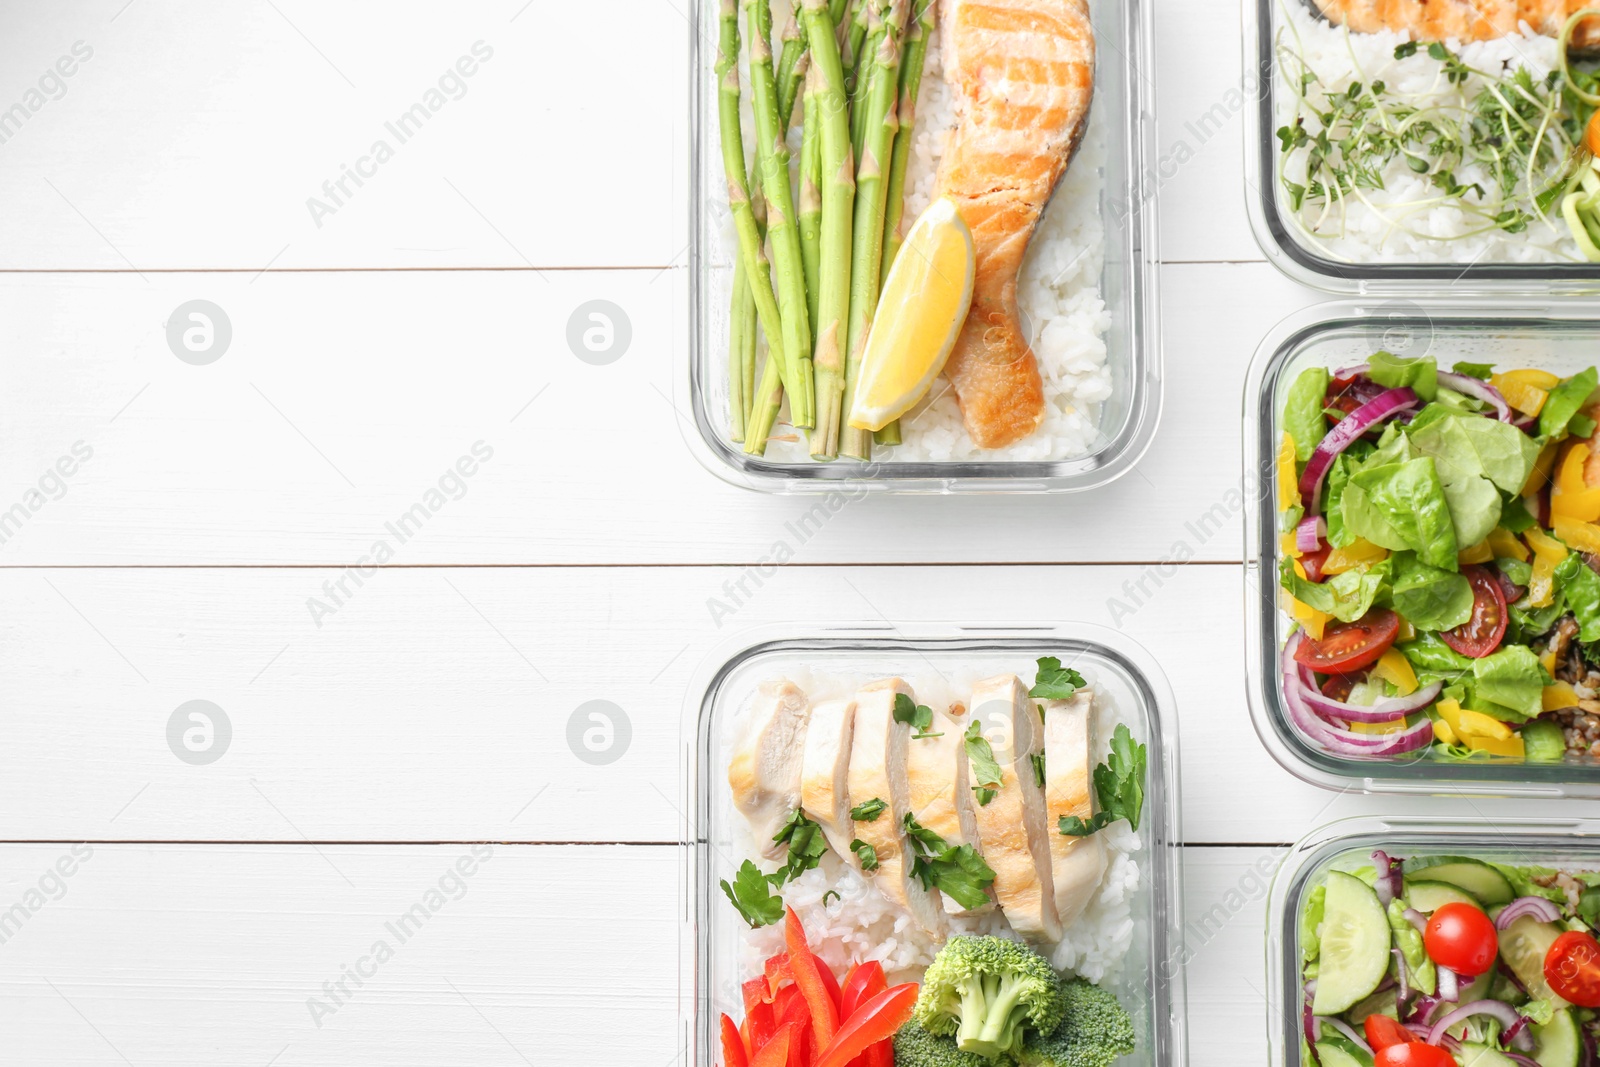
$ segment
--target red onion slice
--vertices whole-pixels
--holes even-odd
[[[1334,726],[1312,712],[1306,700],[1308,689],[1301,671],[1303,665],[1294,659],[1294,653],[1304,638],[1304,631],[1296,631],[1286,644],[1281,656],[1282,688],[1290,719],[1301,731],[1336,755],[1363,757],[1384,757],[1406,754],[1427,747],[1433,740],[1432,723],[1425,718],[1404,730],[1388,734],[1360,734]]]
[[[1496,929],[1504,930],[1520,917],[1530,916],[1541,922],[1551,923],[1556,922],[1561,918],[1560,909],[1551,901],[1542,897],[1532,896],[1524,896],[1516,899],[1504,907],[1495,920]]]
[[[1460,993],[1460,983],[1458,975],[1447,967],[1437,966],[1438,986],[1438,996],[1441,1001],[1450,1002],[1458,1002]],[[1431,1037],[1430,1042],[1437,1043]]]
[[[1299,488],[1308,515],[1317,514],[1321,485],[1330,467],[1339,454],[1378,423],[1416,405],[1420,400],[1411,388],[1390,389],[1355,410],[1334,426],[1316,447],[1300,479]]]
[[[1405,1004],[1410,996],[1410,991],[1407,974],[1408,970],[1402,950],[1394,947],[1392,954],[1397,964],[1398,984],[1396,996],[1397,1006]]]
[[[1348,722],[1380,723],[1393,721],[1431,705],[1442,690],[1442,682],[1435,682],[1406,697],[1386,698],[1371,706],[1358,705],[1337,701],[1314,689],[1305,693],[1304,698],[1313,711],[1325,718],[1339,719]]]
[[[1381,903],[1386,910],[1395,898],[1403,895],[1403,877],[1400,861],[1390,858],[1387,853],[1380,849],[1374,851],[1371,856],[1376,868],[1375,886]]]
[[[1440,370],[1437,374],[1438,382],[1454,390],[1489,404],[1495,409],[1499,421],[1510,423],[1514,422],[1514,417],[1502,394],[1488,382],[1470,376]]]
[[[1308,515],[1296,526],[1296,549],[1303,553],[1313,553],[1320,550],[1321,544],[1327,533],[1326,520],[1319,516]]]
[[[1500,1021],[1507,1030],[1516,1025],[1523,1017],[1509,1005],[1499,1001],[1488,999],[1483,999],[1463,1005],[1450,1012],[1433,1024],[1428,1037],[1428,1043],[1438,1045],[1449,1029],[1475,1015],[1488,1015]],[[1445,971],[1441,968],[1441,977]]]
[[[1409,907],[1403,910],[1403,915],[1411,925],[1415,927],[1420,934],[1426,931],[1427,919],[1421,912],[1413,908]]]

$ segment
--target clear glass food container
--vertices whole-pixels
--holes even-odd
[[[1090,0],[1099,56],[1091,123],[1104,130],[1105,158],[1100,214],[1104,227],[1104,266],[1099,283],[1110,327],[1104,338],[1111,390],[1086,451],[1071,458],[1055,460],[982,459],[911,462],[896,458],[894,449],[877,446],[870,464],[841,458],[829,463],[750,456],[728,439],[727,390],[728,328],[734,252],[719,139],[716,81],[718,0],[692,0],[691,173],[690,342],[674,382],[685,440],[702,465],[730,484],[775,493],[829,492],[846,486],[895,492],[936,493],[1060,493],[1092,489],[1121,477],[1143,456],[1153,438],[1161,404],[1162,359],[1159,333],[1152,20],[1149,0]],[[781,9],[774,14],[778,28],[787,16]],[[1048,322],[1026,324],[1041,332]]]
[[[1275,45],[1289,9],[1316,11],[1315,0],[1243,0],[1243,87],[1245,95],[1245,198],[1252,229],[1263,252],[1282,272],[1300,283],[1329,292],[1367,295],[1384,293],[1393,295],[1435,293],[1457,297],[1473,294],[1527,294],[1537,298],[1552,295],[1591,295],[1600,293],[1600,262],[1497,262],[1463,257],[1458,262],[1349,262],[1316,247],[1296,226],[1280,180],[1281,147],[1276,131],[1285,125],[1282,109],[1288,87]]]
[[[1150,654],[1117,632],[1089,625],[1011,627],[944,624],[769,628],[744,634],[709,656],[689,690],[684,709],[683,738],[687,766],[685,908],[680,957],[688,1063],[708,1067],[720,1063],[719,1013],[741,1020],[741,949],[752,933],[718,887],[748,855],[737,844],[745,834],[727,782],[729,726],[761,680],[787,675],[803,687],[820,675],[842,676],[853,685],[894,674],[955,693],[966,681],[1004,672],[1032,678],[1037,657],[1054,656],[1081,672],[1102,700],[1148,749],[1148,785],[1138,848],[1128,853],[1139,871],[1138,887],[1129,896],[1133,938],[1119,973],[1104,980],[1132,1014],[1140,1047],[1121,1063],[1178,1067],[1186,1063],[1180,869],[1177,730],[1172,691]]]
[[[1584,870],[1600,870],[1600,821],[1579,818],[1521,819],[1496,818],[1491,826],[1478,819],[1410,819],[1398,816],[1385,818],[1363,817],[1337,821],[1316,829],[1288,850],[1269,889],[1266,938],[1268,1062],[1276,1067],[1303,1067],[1301,1056],[1302,1011],[1301,944],[1299,921],[1305,896],[1329,870],[1352,870],[1372,864],[1371,854],[1376,848],[1401,858],[1430,854],[1468,857],[1519,866],[1546,866]]]
[[[1410,358],[1431,354],[1446,368],[1457,361],[1491,363],[1498,369],[1537,367],[1565,377],[1600,360],[1600,321],[1593,306],[1475,307],[1466,302],[1432,303],[1426,309],[1404,301],[1340,302],[1304,309],[1277,325],[1258,349],[1248,375],[1244,393],[1245,601],[1248,700],[1257,733],[1278,763],[1303,780],[1329,788],[1372,792],[1553,797],[1600,797],[1600,760],[1568,758],[1562,763],[1531,763],[1503,757],[1459,761],[1412,756],[1358,759],[1334,755],[1302,736],[1289,719],[1283,698],[1279,657],[1293,624],[1278,604],[1280,549],[1274,463],[1282,432],[1279,421],[1286,392],[1296,376],[1308,366],[1340,367],[1363,363],[1379,348]]]

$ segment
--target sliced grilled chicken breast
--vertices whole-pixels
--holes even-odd
[[[969,720],[958,720],[936,711],[928,733],[941,735],[909,740],[907,766],[910,810],[920,825],[938,834],[951,846],[971,845],[976,847],[980,845],[963,733]],[[967,909],[952,897],[940,894],[946,912],[952,914],[972,914],[989,908]]]
[[[855,836],[850,816],[849,772],[855,723],[855,700],[844,699],[820,702],[812,707],[805,739],[801,773],[801,807],[807,817],[818,823],[832,848],[849,864],[857,864],[849,845]]]
[[[785,849],[772,841],[792,812],[800,805],[801,763],[807,719],[807,697],[794,683],[784,680],[761,684],[727,772],[735,805],[745,817],[767,856],[775,856]]]
[[[1055,904],[1062,926],[1068,926],[1081,916],[1098,891],[1107,868],[1107,853],[1101,834],[1076,839],[1057,832],[1060,817],[1071,815],[1087,821],[1093,814],[1092,778],[1094,762],[1094,697],[1091,690],[1079,690],[1068,700],[1047,702],[1044,706],[1045,802],[1052,858]]]
[[[1022,681],[1012,674],[980,681],[974,688],[970,705],[993,749],[1005,779],[991,803],[974,808],[983,857],[995,874],[994,895],[1014,931],[1030,940],[1055,943],[1061,939],[1062,928],[1056,911],[1049,832],[1046,822],[1044,794],[1036,779],[1032,757],[1042,751],[1039,714]]]
[[[879,866],[872,872],[877,886],[893,902],[903,908],[926,932],[942,940],[946,931],[945,911],[938,891],[925,889],[915,874],[902,829],[910,798],[907,764],[911,725],[894,721],[893,712],[897,693],[912,696],[911,688],[900,678],[889,678],[864,686],[856,695],[856,720],[848,775],[850,803],[857,806],[878,797],[889,805],[875,820],[854,822],[853,834],[874,848]]]

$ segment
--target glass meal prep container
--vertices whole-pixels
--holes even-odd
[[[1288,850],[1268,892],[1266,937],[1268,1062],[1276,1067],[1311,1067],[1302,1063],[1303,993],[1300,918],[1307,895],[1330,870],[1352,871],[1373,865],[1372,853],[1379,848],[1398,859],[1434,855],[1526,866],[1544,866],[1589,871],[1600,870],[1600,822],[1588,819],[1497,819],[1487,824],[1481,816],[1474,819],[1357,818],[1337,821],[1314,830]]]
[[[1244,397],[1245,576],[1247,694],[1256,731],[1275,759],[1295,776],[1323,787],[1393,793],[1455,793],[1539,797],[1600,797],[1600,761],[1568,756],[1564,762],[1538,763],[1503,757],[1451,760],[1415,755],[1361,759],[1334,755],[1301,734],[1288,717],[1281,679],[1280,654],[1294,627],[1279,601],[1280,539],[1274,464],[1283,433],[1280,419],[1286,392],[1300,371],[1317,364],[1333,369],[1363,363],[1379,348],[1409,358],[1432,354],[1443,367],[1458,361],[1491,363],[1498,369],[1530,367],[1568,376],[1600,361],[1600,322],[1593,307],[1561,305],[1541,309],[1475,308],[1464,302],[1430,304],[1426,310],[1410,302],[1341,302],[1305,309],[1279,324],[1259,347],[1248,374]]]
[[[1153,439],[1162,399],[1158,299],[1152,15],[1149,0],[1090,0],[1099,53],[1091,121],[1104,129],[1105,161],[1099,213],[1104,225],[1104,265],[1099,284],[1110,326],[1104,340],[1112,393],[1101,405],[1098,429],[1085,453],[1060,460],[897,460],[893,449],[877,446],[870,464],[842,458],[829,463],[749,455],[728,439],[728,388],[729,310],[735,253],[719,139],[716,64],[718,0],[692,0],[691,172],[690,341],[675,381],[679,410],[690,414],[681,430],[700,463],[730,484],[775,493],[829,492],[846,485],[893,492],[942,493],[1062,493],[1096,488],[1124,475],[1140,459]],[[780,29],[786,16],[781,10],[774,17]],[[1036,332],[1048,324],[1026,323]]]
[[[1483,260],[1462,256],[1456,261],[1414,261],[1352,262],[1320,249],[1296,226],[1281,179],[1281,145],[1276,132],[1286,124],[1286,100],[1290,89],[1276,45],[1290,10],[1316,11],[1315,0],[1244,0],[1243,83],[1245,98],[1245,196],[1252,230],[1264,254],[1285,274],[1303,284],[1329,292],[1357,294],[1447,292],[1453,296],[1481,293],[1556,295],[1592,295],[1600,292],[1600,263],[1578,261],[1533,263]]]
[[[804,688],[825,674],[855,685],[895,674],[956,693],[969,681],[1005,672],[1031,679],[1037,658],[1050,655],[1077,669],[1096,690],[1098,700],[1148,748],[1148,777],[1139,848],[1129,854],[1139,869],[1138,887],[1131,895],[1132,943],[1118,973],[1104,979],[1133,1017],[1139,1050],[1119,1063],[1174,1067],[1186,1064],[1180,890],[1177,729],[1172,691],[1150,654],[1118,633],[1091,625],[1007,626],[879,625],[771,628],[744,634],[708,657],[687,693],[682,730],[688,773],[683,809],[687,814],[686,905],[680,952],[688,1062],[703,1067],[719,1064],[718,1023],[720,1012],[741,1019],[741,950],[751,931],[718,887],[748,855],[740,851],[743,818],[734,807],[727,778],[731,723],[763,680],[787,676]]]

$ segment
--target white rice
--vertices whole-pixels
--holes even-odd
[[[818,866],[783,887],[780,894],[805,919],[808,939],[837,974],[855,963],[880,961],[890,981],[917,981],[940,947],[865,877],[830,851]],[[1123,966],[1135,937],[1134,906],[1143,884],[1142,867],[1150,857],[1144,841],[1123,821],[1101,832],[1110,856],[1106,876],[1085,914],[1068,928],[1062,941],[1048,952],[1056,969],[1106,985],[1118,994],[1148,995]],[[966,702],[979,673],[902,672],[921,702],[940,709]],[[876,675],[790,671],[785,676],[815,701],[846,697]],[[743,933],[738,953],[741,979],[760,973],[765,959],[785,948],[780,924]],[[719,857],[717,878],[731,878],[735,863],[760,855],[761,843],[753,839],[743,819],[734,814],[733,853]],[[1000,912],[951,918],[952,932],[1015,936]],[[1115,726],[1127,721],[1102,688],[1096,697],[1096,735],[1105,756]],[[751,702],[747,697],[736,716],[726,717],[720,741],[721,764],[729,762]]]
[[[875,458],[883,462],[1026,461],[1064,460],[1088,454],[1102,443],[1098,430],[1102,405],[1113,392],[1105,338],[1113,322],[1100,290],[1105,254],[1105,230],[1100,200],[1105,178],[1107,116],[1103,108],[1093,107],[1082,145],[1045,212],[1030,244],[1018,290],[1019,304],[1043,380],[1046,408],[1042,423],[1032,435],[1004,449],[978,449],[966,433],[953,392],[943,377],[902,422],[902,446],[875,449]],[[930,204],[936,174],[955,121],[951,87],[944,80],[937,32],[929,44],[906,183],[907,226]],[[766,455],[777,462],[809,462],[805,437],[785,424],[774,429]],[[723,229],[730,256],[736,244],[731,222]],[[717,381],[726,380],[726,345]],[[722,191],[720,166],[711,185]]]
[[[1506,233],[1450,200],[1422,207],[1417,202],[1440,200],[1442,192],[1396,157],[1383,173],[1383,189],[1365,190],[1331,208],[1308,201],[1297,215],[1284,203],[1285,220],[1302,242],[1322,255],[1346,262],[1540,263],[1578,260],[1577,248],[1559,215],[1531,222],[1521,233]],[[1319,79],[1307,91],[1311,106],[1323,107],[1328,91],[1343,92],[1354,80],[1366,85],[1382,80],[1390,96],[1416,107],[1467,108],[1485,86],[1484,78],[1474,75],[1458,88],[1439,75],[1441,64],[1422,49],[1408,59],[1396,60],[1393,53],[1410,35],[1397,32],[1353,33],[1313,15],[1300,0],[1279,0],[1277,111],[1273,128],[1294,123],[1298,102],[1284,79],[1298,73],[1293,61],[1284,62],[1284,53],[1297,56]],[[1526,66],[1538,81],[1560,64],[1557,39],[1536,34],[1524,24],[1520,35],[1473,43],[1444,42],[1470,67],[1487,72]],[[1301,148],[1284,165],[1285,176],[1304,185],[1309,148]],[[1455,171],[1460,185],[1492,185],[1481,166],[1468,162]],[[1314,135],[1320,128],[1314,115],[1305,113],[1306,127]],[[1476,192],[1467,193],[1468,203],[1479,203]]]

